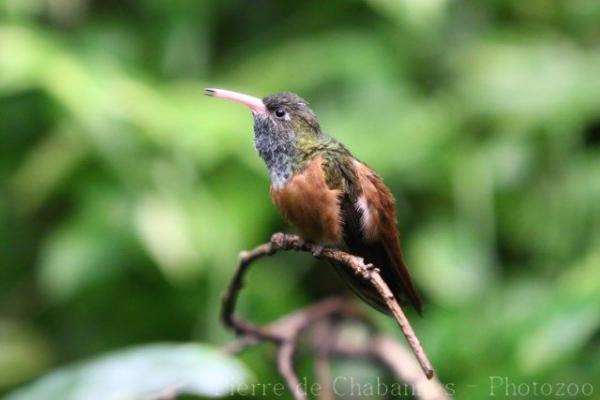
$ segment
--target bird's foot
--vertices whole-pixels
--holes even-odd
[[[370,280],[372,277],[373,273],[380,274],[380,269],[376,267],[371,263],[367,263],[369,264],[365,264],[365,268],[362,273],[364,279]]]
[[[316,258],[320,258],[325,247],[321,245],[313,244],[312,249],[312,255]]]

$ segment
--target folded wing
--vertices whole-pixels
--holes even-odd
[[[383,278],[399,301],[410,302],[418,312],[422,313],[422,302],[414,286],[408,270],[402,258],[397,225],[394,197],[378,175],[365,165],[353,160],[356,179],[349,181],[348,185],[358,185],[358,189],[349,187],[341,201],[342,215],[344,223],[344,240],[350,251],[354,254],[364,258],[366,262],[371,263],[380,269]],[[355,276],[349,283],[358,295],[378,309],[388,312],[384,302],[369,283]]]

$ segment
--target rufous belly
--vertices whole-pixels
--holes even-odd
[[[342,242],[342,225],[340,211],[339,190],[330,189],[327,185],[322,166],[322,159],[317,157],[301,172],[291,177],[285,185],[280,189],[271,188],[271,196],[274,203],[279,209],[286,220],[298,229],[303,238],[321,244],[335,245]]]

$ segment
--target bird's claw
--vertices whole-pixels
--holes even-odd
[[[320,245],[313,245],[312,251],[312,255],[316,258],[320,258],[324,249],[324,246]]]
[[[369,263],[365,265],[365,268],[363,272],[363,277],[366,279],[371,279],[373,273],[379,274],[380,272],[379,268],[375,267],[372,263]]]

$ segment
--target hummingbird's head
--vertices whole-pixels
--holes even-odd
[[[205,94],[212,97],[222,98],[234,101],[249,107],[253,114],[255,125],[255,134],[287,135],[291,141],[295,138],[310,138],[310,136],[316,136],[321,133],[319,123],[315,113],[311,110],[306,101],[296,94],[289,92],[284,92],[271,95],[262,99],[244,94],[221,89],[210,89],[205,89]],[[263,130],[267,132],[260,132]]]
[[[258,113],[254,113],[255,127],[257,122],[262,126],[274,132],[288,132],[300,139],[310,139],[311,136],[317,136],[321,133],[319,123],[315,114],[304,99],[296,94],[289,92],[284,92],[271,95],[261,99],[267,111],[262,114]]]
[[[287,179],[294,167],[299,161],[301,151],[314,144],[322,134],[318,120],[314,112],[310,108],[305,100],[293,93],[285,92],[274,94],[261,99],[256,97],[221,89],[205,89],[205,94],[214,97],[231,100],[249,107],[253,115],[254,123],[255,145],[257,150],[268,166],[273,180],[277,177]]]

